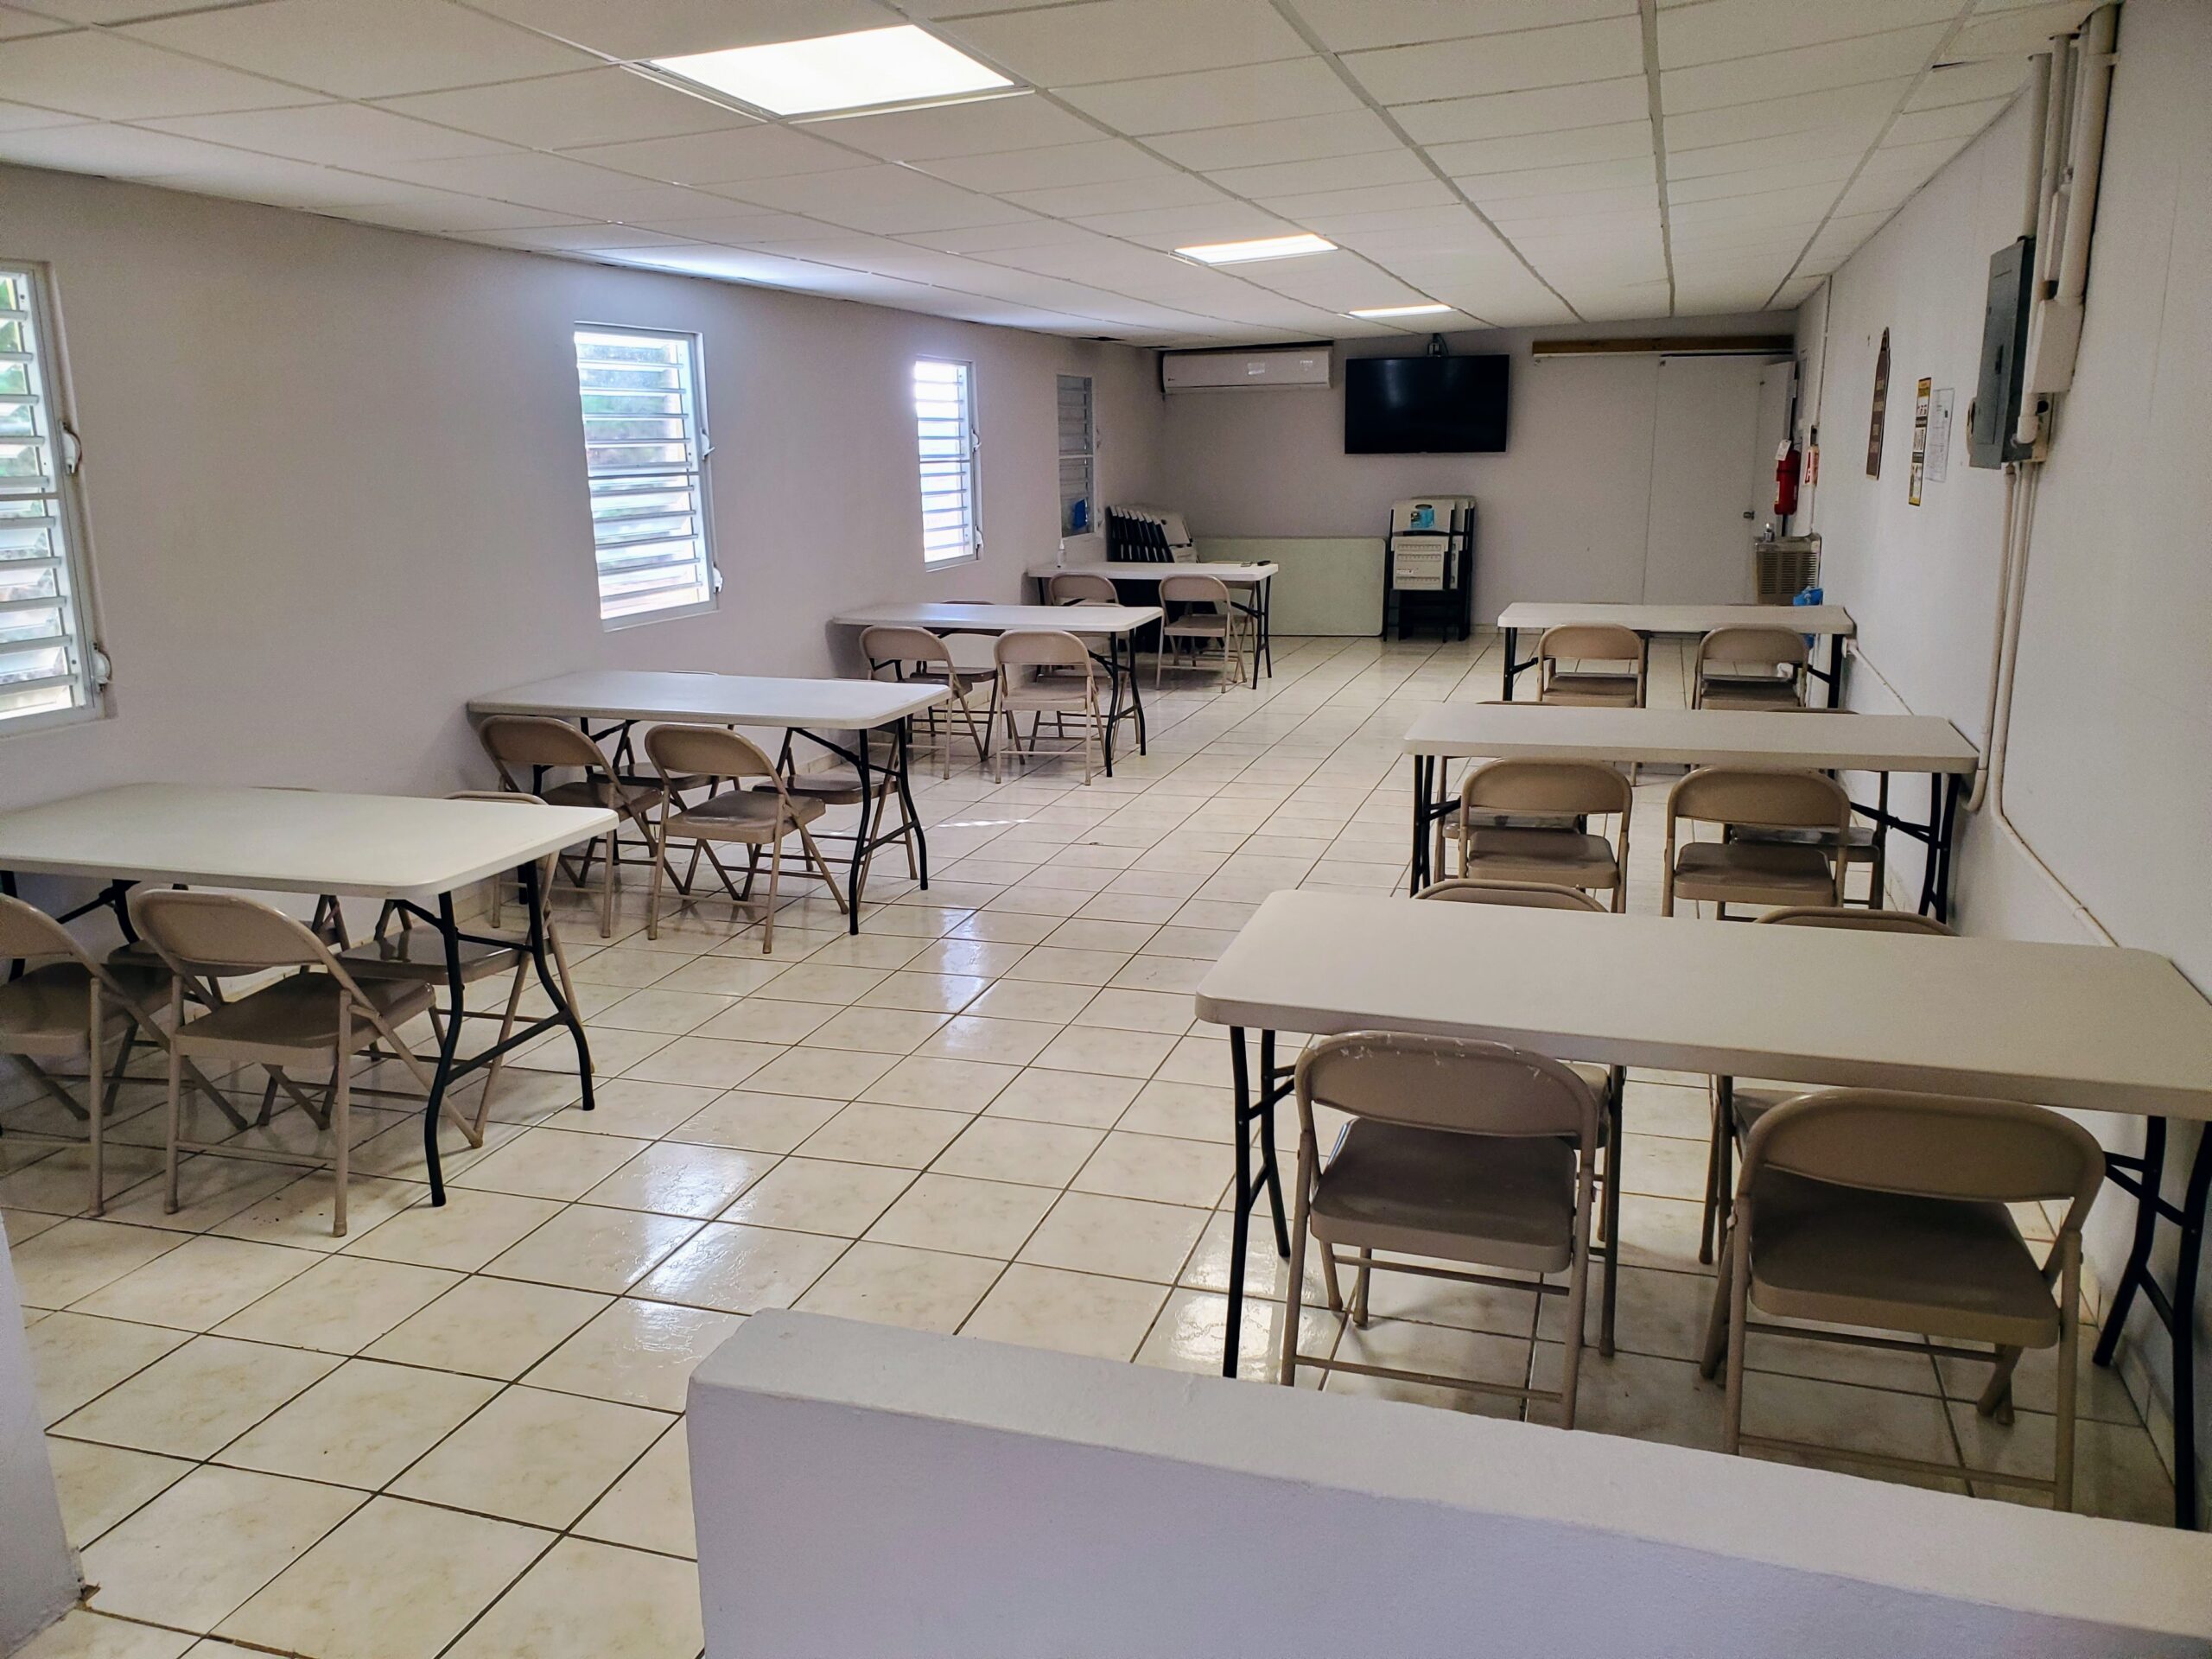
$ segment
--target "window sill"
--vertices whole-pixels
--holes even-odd
[[[714,613],[719,610],[719,595],[702,602],[663,607],[613,618],[601,617],[601,632],[613,632],[684,618]]]
[[[978,552],[928,561],[925,564],[925,573],[941,571],[980,563],[982,555]]]

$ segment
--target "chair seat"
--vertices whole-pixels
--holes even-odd
[[[1225,637],[1229,627],[1229,619],[1216,613],[1199,613],[1165,621],[1160,625],[1161,632],[1171,636],[1198,637],[1218,639]]]
[[[827,804],[817,797],[793,797],[786,807],[772,788],[726,791],[668,815],[662,820],[664,835],[764,843],[776,840],[822,817]]]
[[[1722,677],[1706,680],[1700,696],[1700,706],[1708,709],[1766,709],[1797,708],[1802,706],[1794,679]]]
[[[601,807],[615,810],[607,780],[601,777],[553,785],[537,792],[546,804],[555,805]],[[640,810],[660,804],[664,792],[657,782],[625,783],[624,795],[627,804]]]
[[[1833,853],[1839,846],[1839,836],[1831,830],[1808,830],[1738,828],[1732,832],[1734,839],[1749,843],[1817,848]],[[1866,861],[1872,857],[1875,830],[1870,825],[1854,823],[1842,834],[1840,843],[1844,857],[1850,861]]]
[[[957,695],[964,695],[969,690],[980,686],[986,686],[999,676],[995,665],[973,666],[956,666],[949,671],[941,665],[919,668],[906,677],[910,682],[945,685]]]
[[[346,993],[327,974],[294,974],[187,1022],[172,1040],[181,1052],[238,1058],[332,1052],[336,1046],[339,1010]],[[363,996],[395,1027],[431,1007],[430,989],[423,982],[395,978],[367,978],[357,982]],[[351,1032],[351,1050],[357,1051],[378,1039],[374,1026],[357,1011]]]
[[[1602,836],[1571,830],[1541,828],[1489,828],[1471,827],[1462,858],[1463,873],[1491,879],[1526,881],[1607,890],[1618,883],[1619,873],[1612,846]]]
[[[43,1056],[74,1053],[85,1048],[87,1034],[91,972],[77,961],[52,961],[28,969],[21,978],[0,984],[0,1052]],[[115,968],[116,978],[146,1007],[166,995],[170,976],[162,969]],[[111,995],[104,1003],[103,1023],[110,1030],[118,1027],[130,1016],[131,1010],[118,1007]]]
[[[2026,1348],[2051,1347],[2060,1338],[2060,1311],[2031,1252],[2004,1205],[1873,1192],[1823,1183],[1769,1166],[1753,1178],[1751,1298],[1761,1310],[1783,1316]]]
[[[356,978],[401,978],[442,985],[447,982],[448,974],[443,938],[429,928],[410,928],[393,931],[339,952],[339,959]],[[521,945],[490,945],[463,940],[458,947],[461,981],[466,984],[502,971],[512,971],[523,958]]]
[[[1542,703],[1576,706],[1638,707],[1638,683],[1636,676],[1575,672],[1558,673],[1542,686],[1538,701]]]
[[[1727,902],[1788,905],[1832,900],[1834,892],[1834,877],[1826,855],[1815,848],[1734,841],[1691,842],[1678,849],[1673,890],[1678,898]]]
[[[1352,1122],[1320,1178],[1312,1211],[1313,1233],[1333,1244],[1402,1252],[1541,1273],[1561,1271],[1571,1262],[1577,1152],[1568,1142],[1544,1136],[1506,1137],[1467,1135],[1362,1120]]]
[[[813,798],[827,805],[855,804],[863,798],[858,772],[854,766],[841,765],[826,769],[800,773],[786,782],[786,792],[795,799]],[[894,788],[894,781],[888,771],[875,765],[872,758],[868,792],[871,798]],[[773,794],[773,785],[753,785],[752,792]]]
[[[998,706],[1002,710],[1088,714],[1089,710],[1081,681],[1030,683],[1003,687]],[[1098,711],[1103,718],[1106,709],[1103,699],[1098,700]]]

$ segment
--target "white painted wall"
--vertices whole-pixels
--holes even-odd
[[[2206,834],[2212,823],[2211,471],[2204,458],[2212,424],[2212,10],[2199,0],[2128,0],[2122,19],[2080,365],[2044,470],[2031,555],[2012,731],[2007,808],[2026,840],[2122,944],[2167,953],[2199,987],[2212,989],[2212,883],[2205,875]],[[1865,658],[1851,684],[1853,707],[1942,715],[1980,739],[2000,553],[2002,478],[1965,466],[1964,430],[1980,339],[1988,257],[2018,235],[2025,162],[2023,104],[1948,166],[1841,270],[1800,321],[1816,379],[1824,460],[1811,524],[1823,534],[1827,589],[1854,612]],[[2063,940],[2085,937],[2065,899],[1987,813],[1966,823],[1958,874],[1961,925],[1972,932]],[[1958,390],[1949,475],[1912,508],[1905,498],[1914,385],[1922,375]],[[1891,420],[1881,480],[1863,475],[1874,355],[1883,327],[1892,331]],[[2092,1262],[2109,1280],[2123,1255],[2127,1205],[2113,1192],[2093,1220]],[[2212,1351],[2199,1311],[2199,1438],[2212,1438]],[[2130,1344],[2152,1361],[2154,1393],[2164,1402],[2163,1340]],[[1916,887],[1917,862],[1906,856],[1897,879]]]
[[[59,174],[0,168],[0,254],[52,264],[86,454],[85,480],[106,642],[115,660],[114,718],[42,734],[0,735],[0,808],[138,778],[184,778],[429,793],[487,779],[461,712],[468,695],[562,670],[613,666],[811,674],[832,667],[831,613],[868,600],[1020,596],[1022,569],[1052,556],[1058,537],[1054,375],[1089,372],[1097,382],[1103,497],[1148,495],[1157,385],[1151,354],[836,302],[471,246],[268,208]],[[704,336],[717,547],[727,588],[719,613],[604,633],[596,609],[569,332],[578,320],[693,330]],[[976,362],[982,447],[983,562],[931,574],[921,568],[908,372],[921,353]]]
[[[1158,499],[1182,511],[1196,537],[1379,537],[1393,500],[1427,493],[1469,493],[1479,499],[1477,620],[1491,620],[1504,605],[1521,600],[1636,601],[1641,598],[1661,397],[1657,358],[1532,359],[1529,347],[1538,338],[1790,333],[1790,318],[1785,314],[1449,335],[1454,353],[1505,351],[1513,354],[1509,445],[1503,454],[1471,455],[1350,455],[1344,453],[1342,370],[1330,390],[1179,394],[1165,400]],[[1412,337],[1338,342],[1342,355],[1419,355],[1424,340]],[[1748,524],[1715,557],[1748,570]],[[1749,445],[1729,439],[1729,466],[1748,467]]]
[[[35,1388],[16,1281],[4,1235],[0,1233],[0,1653],[10,1653],[41,1629],[62,1616],[76,1599],[79,1584],[73,1555],[67,1541]]]
[[[2212,1634],[2212,1540],[1782,1465],[1365,1398],[1286,1389],[778,1310],[748,1320],[693,1373],[688,1433],[709,1659],[1232,1656],[1517,1656],[1961,1659],[2202,1654]]]

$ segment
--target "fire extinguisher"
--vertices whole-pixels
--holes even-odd
[[[1773,511],[1779,517],[1787,518],[1797,510],[1801,452],[1793,439],[1785,439],[1777,449],[1776,472],[1776,496]]]

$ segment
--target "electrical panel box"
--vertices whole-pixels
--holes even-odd
[[[1992,257],[1977,386],[1969,413],[1967,447],[1969,465],[1992,469],[2030,456],[2033,447],[2020,443],[2015,435],[2024,394],[2024,361],[2034,274],[2035,238],[2025,236]]]

